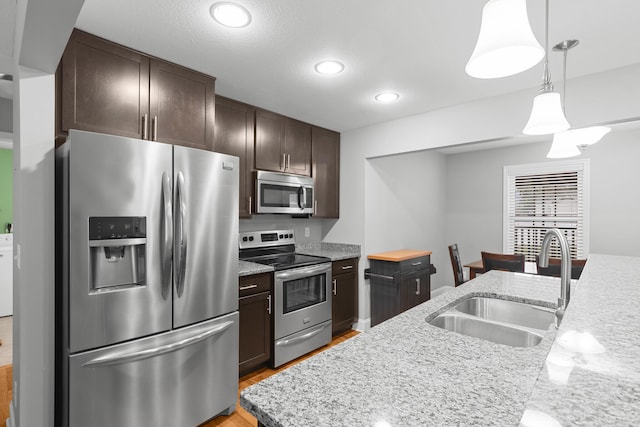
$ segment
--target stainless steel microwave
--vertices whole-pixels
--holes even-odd
[[[313,178],[273,172],[256,171],[256,209],[257,213],[311,214],[313,213],[314,188],[314,182]]]

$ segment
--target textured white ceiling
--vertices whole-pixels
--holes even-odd
[[[217,0],[85,0],[76,27],[122,44],[217,77],[216,93],[335,130],[344,131],[427,111],[529,88],[535,94],[541,81],[542,63],[519,75],[496,80],[478,80],[464,74],[464,66],[475,44],[484,0],[236,0],[253,13],[252,25],[239,29],[224,28],[210,19],[209,8]],[[640,26],[637,22],[640,4],[637,0],[551,0],[550,5],[550,45],[569,38],[580,39],[580,45],[569,54],[568,77],[585,75],[640,62]],[[528,0],[528,7],[532,27],[540,42],[544,44],[544,0]],[[341,60],[347,68],[341,75],[320,77],[312,69],[316,62],[328,58]],[[400,92],[401,100],[392,104],[379,104],[373,100],[373,95],[384,90]],[[562,74],[562,54],[550,53],[553,80],[558,82]]]

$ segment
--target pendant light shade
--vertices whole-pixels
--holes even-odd
[[[554,134],[553,142],[550,150],[546,157],[551,158],[560,158],[576,156],[581,154],[579,147],[585,148],[587,146],[595,144],[602,139],[605,135],[611,131],[610,127],[602,126],[593,126],[588,128],[571,129]]]
[[[577,156],[581,154],[580,150],[572,140],[571,134],[574,130],[565,130],[567,131],[559,132],[554,134],[553,141],[550,149],[546,157],[549,158],[565,158]]]
[[[523,131],[524,134],[531,135],[542,135],[554,133],[569,129],[570,125],[566,119],[562,108],[560,95],[555,92],[545,92],[536,96],[533,101],[533,105],[530,117]]]
[[[530,26],[527,13],[526,0],[490,0],[483,8],[482,18],[480,31],[475,48],[465,68],[466,73],[473,77],[487,79],[509,76],[526,70],[534,66],[543,58],[545,51],[535,38]]]

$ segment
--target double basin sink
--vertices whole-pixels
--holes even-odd
[[[450,331],[514,347],[531,347],[537,345],[542,339],[549,326],[555,321],[554,309],[529,304],[487,297],[470,297],[460,302],[452,308],[429,321],[431,325]]]

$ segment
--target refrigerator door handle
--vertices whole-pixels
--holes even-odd
[[[186,347],[193,345],[210,337],[221,334],[229,328],[235,322],[231,321],[227,321],[203,332],[198,333],[169,344],[140,350],[129,353],[107,355],[96,358],[82,364],[83,367],[92,368],[106,367],[115,365],[129,363],[154,357],[167,353],[179,350]]]
[[[176,201],[178,209],[176,216],[176,223],[177,243],[179,247],[177,251],[177,255],[176,264],[178,269],[176,283],[177,296],[181,297],[184,291],[184,287],[186,267],[187,245],[187,237],[185,221],[187,213],[187,202],[184,192],[185,188],[184,176],[182,172],[177,172]]]
[[[164,171],[162,179],[163,203],[164,212],[163,223],[163,228],[164,238],[161,255],[162,259],[162,294],[165,301],[169,295],[171,287],[172,273],[173,237],[173,212],[171,186],[171,180],[170,173]]]

